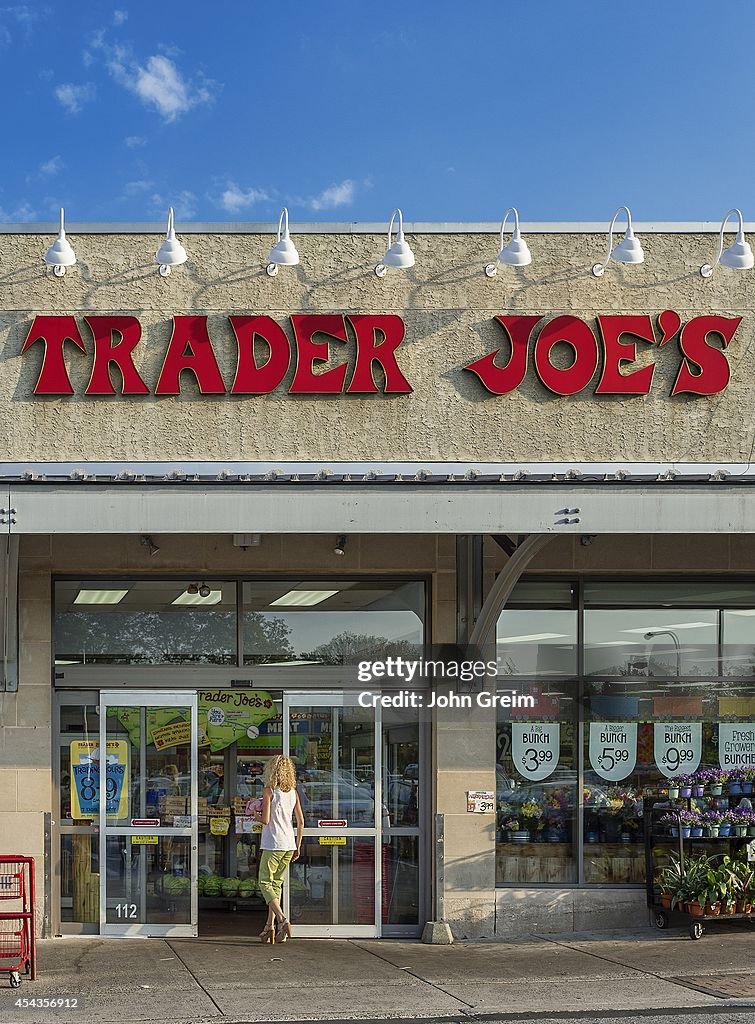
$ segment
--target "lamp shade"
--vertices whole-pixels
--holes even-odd
[[[705,263],[699,270],[703,278],[710,278],[719,264],[734,270],[749,270],[755,265],[755,261],[751,247],[745,238],[744,229],[744,218],[741,210],[734,208],[727,213],[722,222],[720,231],[718,252],[712,264]],[[732,215],[736,215],[738,219],[738,227],[735,240],[724,252],[724,234],[727,223]]]
[[[644,253],[641,245],[633,230],[631,212],[628,207],[622,206],[617,209],[609,225],[607,250],[604,262],[593,265],[592,272],[595,277],[602,277],[608,264],[612,261],[628,265],[635,265],[644,263]],[[613,235],[616,222],[622,211],[626,216],[627,225],[624,238],[613,247]]]
[[[499,251],[497,258],[498,265],[519,266],[525,266],[531,264],[532,258],[529,248],[525,240],[521,236],[517,228],[508,244]]]
[[[403,224],[403,215],[401,210],[397,208],[393,213],[389,223],[387,248],[379,267],[384,268],[388,267],[401,270],[410,268],[415,265],[415,256],[404,235]],[[391,242],[394,222],[398,218],[398,228],[395,241]]]
[[[169,208],[166,236],[155,256],[155,262],[162,267],[171,267],[180,265],[186,262],[188,258],[186,251],[175,235],[174,222],[174,210]]]
[[[739,270],[744,270],[751,269],[755,264],[755,259],[750,244],[745,240],[744,232],[741,228],[737,234],[735,241],[721,255],[720,260],[720,264],[730,269]]]
[[[622,264],[640,264],[644,262],[644,253],[638,238],[636,237],[630,224],[627,228],[624,238],[616,245],[611,253],[611,259]]]
[[[268,265],[276,266],[293,266],[298,265],[300,261],[298,252],[290,236],[288,218],[288,210],[284,207],[280,214],[278,227],[277,240],[270,250],[268,256]]]
[[[44,258],[46,264],[55,268],[64,268],[72,266],[76,263],[76,256],[74,251],[67,239],[64,228],[64,208],[60,209],[60,223],[59,232],[55,240],[46,251]]]

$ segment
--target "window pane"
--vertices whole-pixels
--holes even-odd
[[[190,663],[235,664],[237,660],[236,625],[236,589],[234,583],[203,580],[196,582],[166,581],[85,581],[59,581],[55,586],[55,664],[177,664]]]
[[[421,651],[424,639],[424,586],[421,582],[398,583],[381,580],[361,582],[337,579],[311,581],[262,581],[245,583],[243,590],[244,661],[248,664],[312,664],[335,665],[351,664],[364,659],[381,659],[391,655],[417,656]]]
[[[529,693],[535,698],[535,706],[527,711],[502,709],[498,711],[497,756],[496,884],[502,886],[536,883],[573,883],[577,881],[577,851],[575,834],[578,804],[576,746],[578,710],[575,685],[533,684],[519,687],[522,694]]]
[[[631,608],[618,610],[587,610],[584,615],[585,675],[660,677],[718,675],[718,612],[710,609]]]
[[[634,582],[628,581],[598,582],[584,581],[584,605],[642,606],[667,605],[691,607],[704,606],[755,606],[755,584],[743,583],[724,581],[703,582],[695,581],[652,581]]]
[[[553,581],[525,580],[517,583],[506,606],[529,605],[539,605],[549,607],[573,607],[575,599],[575,584],[570,581]]]
[[[647,802],[667,804],[669,778],[703,768],[720,767],[719,733],[721,722],[755,722],[755,700],[751,683],[684,680],[679,683],[646,680],[602,681],[586,682],[584,761],[584,866],[586,883],[612,884],[643,883],[645,875],[643,836],[643,810]],[[727,810],[729,797],[713,796],[706,788],[704,797],[692,799],[692,806],[701,810]]]
[[[755,676],[755,608],[730,610],[722,612],[723,634],[722,663],[721,674],[725,676]]]
[[[577,670],[577,611],[535,609],[515,610],[506,608],[500,615],[497,625],[497,650],[499,675],[574,675]]]

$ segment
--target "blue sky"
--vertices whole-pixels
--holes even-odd
[[[51,221],[62,203],[70,221],[156,221],[172,202],[179,221],[270,221],[285,202],[294,221],[384,221],[398,204],[409,220],[497,220],[508,205],[517,205],[524,220],[608,220],[618,204],[629,204],[637,220],[719,220],[730,206],[740,205],[749,219],[755,219],[755,187],[753,130],[755,6],[748,0],[713,5],[695,0],[634,0],[627,4],[581,0],[500,0],[496,2],[291,0],[282,4],[188,0],[57,3],[34,2],[0,7],[0,77],[3,93],[4,144],[0,153],[0,221]]]

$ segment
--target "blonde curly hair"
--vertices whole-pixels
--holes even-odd
[[[288,792],[296,787],[296,774],[295,767],[290,758],[284,755],[275,755],[268,760],[263,773],[263,785],[273,788],[278,788],[284,792]]]

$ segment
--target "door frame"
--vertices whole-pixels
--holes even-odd
[[[198,723],[196,690],[141,690],[131,691],[125,690],[101,690],[99,695],[100,751],[107,750],[107,707],[189,707],[191,715],[190,766],[190,809],[191,825],[188,829],[165,826],[149,828],[149,834],[161,836],[190,837],[190,922],[186,924],[156,924],[142,923],[130,925],[107,921],[107,840],[110,838],[145,834],[145,827],[108,824],[106,802],[103,798],[102,788],[106,781],[106,772],[100,772],[99,827],[100,903],[100,935],[111,937],[196,937],[198,933],[198,902],[197,887],[198,863]],[[140,766],[145,767],[146,735],[143,727],[140,732]],[[146,890],[141,895],[146,901]]]
[[[304,827],[304,837],[344,836],[348,838],[374,838],[374,921],[371,925],[359,924],[296,924],[296,934],[305,937],[363,938],[379,938],[382,930],[382,806],[382,720],[381,707],[370,708],[374,713],[373,731],[375,780],[373,797],[375,809],[375,819],[372,827],[323,828],[315,826]],[[290,749],[290,709],[298,707],[320,707],[333,709],[348,706],[359,706],[357,691],[322,691],[318,692],[289,690],[283,693],[283,754],[289,756]],[[289,917],[289,886],[284,889],[284,911]],[[337,899],[335,887],[331,886],[331,900]]]

